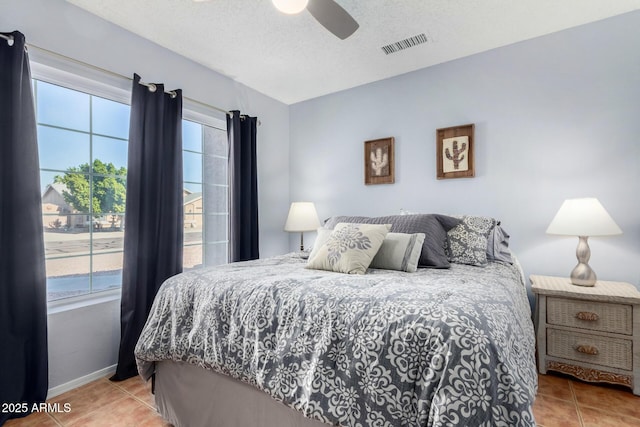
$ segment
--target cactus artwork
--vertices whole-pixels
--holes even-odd
[[[389,165],[388,157],[388,153],[380,147],[375,149],[375,152],[372,150],[370,155],[371,167],[374,176],[385,176],[389,174],[388,163]]]
[[[365,141],[364,148],[364,181],[366,185],[373,184],[387,184],[394,183],[395,176],[394,167],[394,137],[388,137],[369,141]]]
[[[467,135],[462,137],[448,138],[443,140],[443,146],[444,150],[443,154],[444,160],[443,164],[445,172],[464,171],[468,169],[468,163],[466,154],[468,146],[468,139]]]
[[[459,150],[458,145],[458,141],[454,139],[452,148],[453,156],[449,153],[449,148],[446,148],[445,153],[446,153],[446,157],[454,163],[454,169],[459,169],[459,164],[464,158],[464,153],[466,149],[466,143],[462,143],[462,146]]]

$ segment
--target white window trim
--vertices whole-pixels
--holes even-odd
[[[204,125],[227,131],[226,130],[226,122],[220,119],[211,116],[210,114],[199,112],[199,110],[204,110],[205,108],[197,105],[197,104],[188,100],[184,100],[183,105],[183,119],[192,121]]]
[[[56,58],[58,64],[51,65],[53,61],[48,60],[42,62],[38,62],[32,59],[30,63],[32,78],[54,84],[62,86],[108,99],[114,101],[130,105],[130,87],[123,84],[126,83],[126,79],[120,78],[103,73],[101,77],[98,71],[87,68],[75,63],[67,62],[62,63],[60,59]],[[39,60],[47,58],[38,57]]]
[[[53,55],[37,55],[35,60],[31,54],[30,63],[31,77],[37,80],[58,85],[114,101],[130,105],[130,89],[125,86],[126,80],[100,72],[73,62],[63,60]],[[115,289],[89,293],[51,301],[47,301],[47,311],[49,315],[121,299],[121,287]]]
[[[47,302],[47,315],[68,311],[117,300],[121,300],[121,286],[120,288],[102,291],[86,294],[50,301]]]

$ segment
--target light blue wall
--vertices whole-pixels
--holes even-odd
[[[546,235],[544,231],[565,198],[593,196],[599,198],[625,233],[621,236],[590,239],[593,268],[602,280],[630,281],[638,287],[640,280],[640,11],[524,42],[290,106],[290,179],[292,200],[315,201],[320,218],[338,214],[382,215],[399,213],[400,208],[418,212],[464,213],[498,217],[511,236],[511,247],[520,259],[526,274],[568,275],[575,264],[577,238]],[[476,178],[436,180],[435,139],[436,128],[475,123]],[[391,136],[396,138],[396,184],[364,186],[363,141]],[[430,53],[428,45],[395,55]]]

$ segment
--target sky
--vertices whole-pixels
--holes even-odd
[[[38,140],[41,174],[41,187],[42,193],[56,176],[71,168],[99,159],[105,163],[112,163],[118,168],[127,166],[128,134],[130,109],[128,105],[62,87],[38,80],[34,86],[36,97],[36,114],[38,126]],[[202,124],[183,120],[183,150],[183,171],[185,187],[194,192],[202,191]]]

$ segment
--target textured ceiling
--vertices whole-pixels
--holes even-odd
[[[66,0],[71,3],[282,102],[290,104],[412,71],[418,69],[612,16],[640,9],[640,0],[336,0],[360,23],[360,28],[347,40],[340,40],[325,29],[306,10],[297,15],[286,15],[277,11],[269,0],[211,0],[203,3],[190,0]],[[380,47],[422,33],[426,34],[429,42],[387,56]]]

